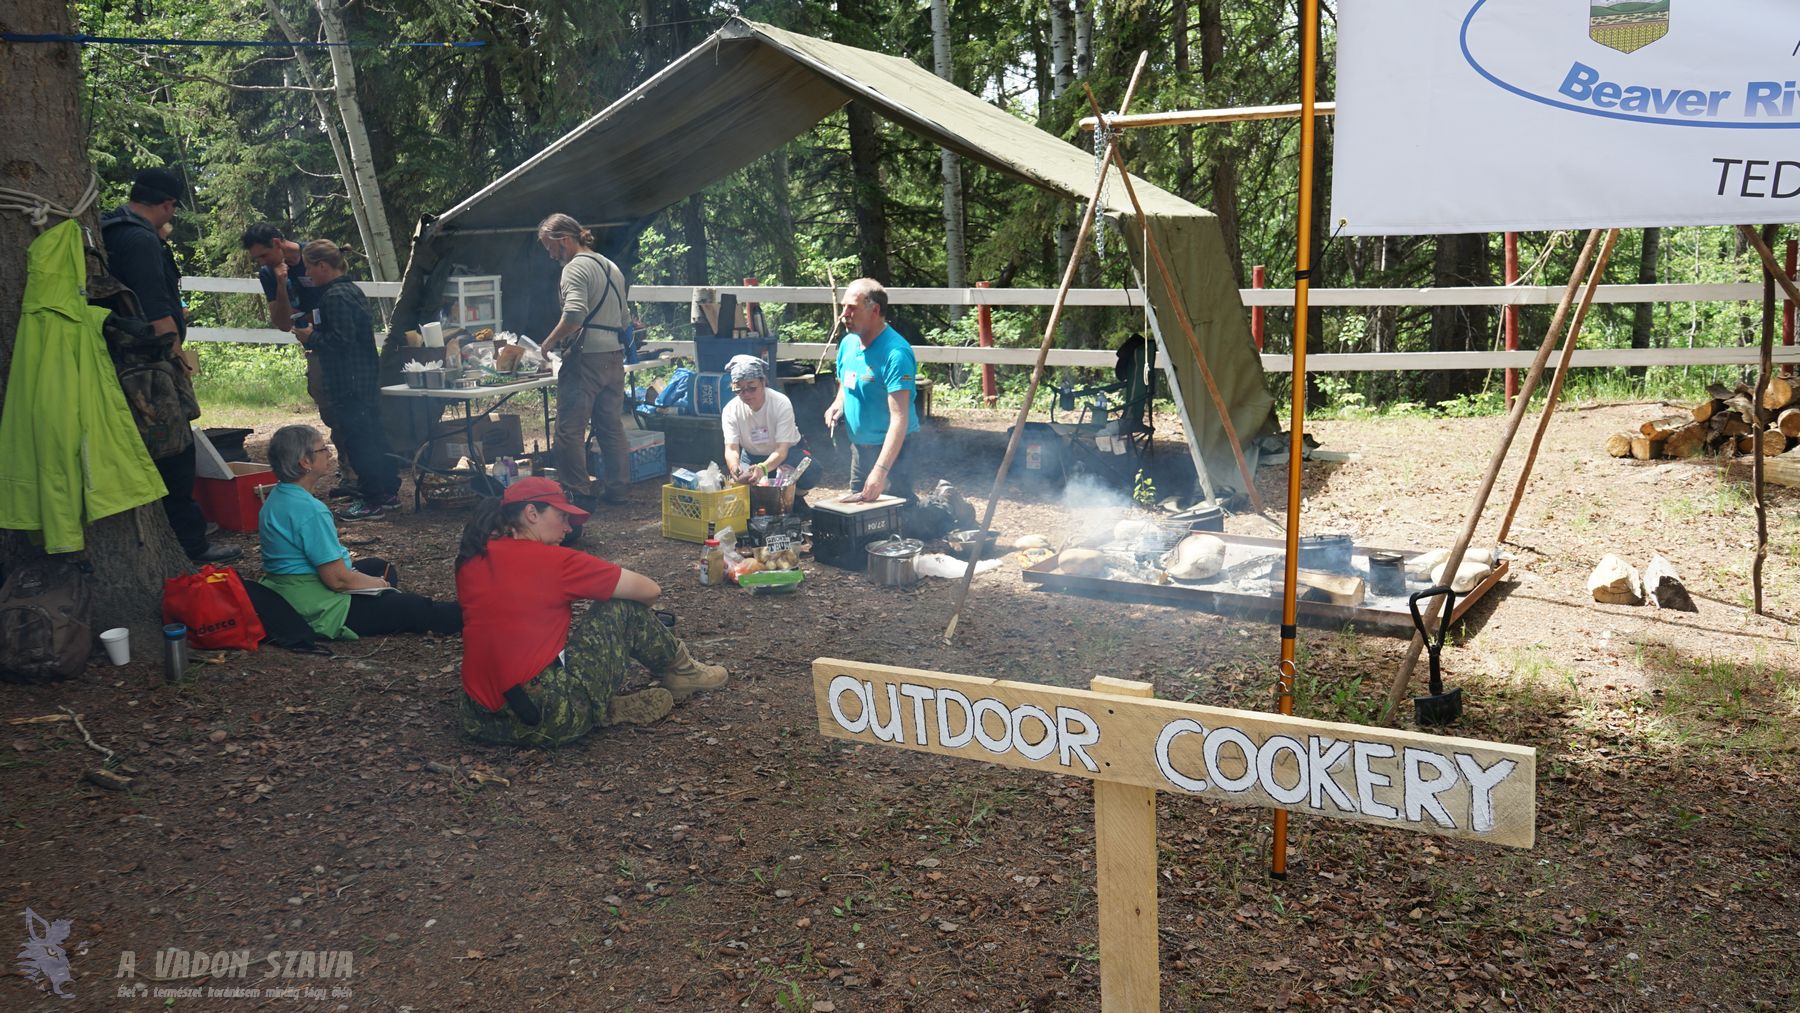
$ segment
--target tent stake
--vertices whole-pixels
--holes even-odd
[[[1555,314],[1510,412],[1505,430],[1494,450],[1487,470],[1461,531],[1444,566],[1444,572],[1454,575],[1470,542],[1512,441],[1520,426],[1531,396],[1543,372],[1551,351],[1555,346],[1600,240],[1601,230],[1590,231]],[[1383,724],[1392,724],[1407,691],[1411,675],[1424,645],[1423,637],[1415,631],[1401,666],[1392,683],[1379,720]],[[1440,597],[1429,605],[1424,616],[1428,629],[1438,617],[1443,604]]]
[[[1108,147],[1108,154],[1118,168],[1129,200],[1138,219],[1145,227],[1143,234],[1147,248],[1158,270],[1178,322],[1194,356],[1231,448],[1253,511],[1262,517],[1264,508],[1254,484],[1254,478],[1243,455],[1239,439],[1226,405],[1198,341],[1196,333],[1158,244],[1153,237],[1118,148],[1114,145]],[[1084,81],[1083,87],[1097,117],[1104,117],[1099,103]]]
[[[1604,274],[1619,235],[1619,229],[1610,229],[1607,234],[1588,285],[1585,289],[1573,321],[1564,340],[1555,375],[1548,390],[1546,399],[1508,508],[1495,538],[1496,544],[1505,543],[1517,510],[1520,506],[1540,448],[1565,383],[1570,362],[1600,279]]]
[[[1093,193],[1084,212],[1078,234],[1041,341],[1027,390],[1016,417],[1012,432],[987,500],[980,528],[984,532],[989,531],[1008,471],[1023,433],[1023,429],[1043,375],[1048,352],[1053,342],[1067,296],[1073,285],[1078,267],[1092,229],[1094,218],[1105,190],[1110,158],[1117,144],[1116,138],[1108,141],[1107,158],[1102,160]],[[953,638],[977,568],[972,560],[957,590],[950,619],[943,634],[944,643],[948,645]],[[1122,109],[1129,109],[1148,58],[1148,51],[1140,53],[1125,93]]]

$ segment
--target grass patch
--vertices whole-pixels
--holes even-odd
[[[1800,718],[1800,671],[1770,662],[1759,649],[1749,658],[1696,656],[1669,645],[1655,644],[1642,647],[1639,659],[1655,689],[1661,692],[1653,705],[1673,737],[1683,744],[1762,754],[1789,753],[1796,751],[1795,727]]]
[[[306,365],[298,345],[261,345],[220,342],[195,342],[192,346],[199,359],[199,371],[194,381],[196,395],[210,415],[214,407],[261,408],[311,406],[306,389]]]

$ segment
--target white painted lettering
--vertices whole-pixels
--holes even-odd
[[[1373,793],[1375,788],[1392,785],[1391,778],[1370,769],[1369,760],[1377,758],[1391,758],[1396,754],[1393,746],[1383,743],[1357,741],[1352,746],[1354,775],[1357,793],[1358,810],[1363,814],[1377,816],[1388,819],[1398,819],[1399,811],[1391,806],[1376,800]]]
[[[1297,803],[1308,795],[1306,749],[1299,740],[1286,735],[1277,735],[1269,737],[1258,750],[1256,760],[1257,774],[1263,789],[1273,800],[1284,805]],[[1280,785],[1275,772],[1277,754],[1284,751],[1290,752],[1297,772],[1297,782],[1292,787]]]
[[[1458,779],[1454,765],[1450,759],[1435,751],[1408,746],[1404,751],[1403,793],[1406,819],[1410,822],[1421,822],[1424,813],[1429,812],[1439,826],[1454,829],[1457,824],[1435,796],[1454,785]],[[1422,768],[1428,765],[1437,772],[1429,781],[1422,776]]]
[[[1456,753],[1455,758],[1458,767],[1471,786],[1471,813],[1470,828],[1478,833],[1492,830],[1495,823],[1492,802],[1492,789],[1510,775],[1517,766],[1515,761],[1508,759],[1499,760],[1491,767],[1483,768],[1474,756],[1464,753]]]
[[[859,733],[865,730],[869,724],[871,709],[864,683],[849,675],[839,675],[832,680],[828,688],[829,709],[833,718],[841,728],[850,733]],[[858,718],[850,719],[841,708],[841,698],[846,692],[856,696],[861,705]]]
[[[1023,704],[1012,710],[1011,717],[1013,748],[1030,760],[1042,760],[1056,749],[1055,730],[1050,715],[1041,708],[1032,704]],[[1042,728],[1042,735],[1035,741],[1028,740],[1024,730],[1026,720],[1036,721]]]
[[[984,697],[974,703],[972,727],[975,740],[987,750],[994,753],[1004,753],[1010,748],[1012,736],[1008,719],[1009,713],[1004,704],[991,697]],[[999,719],[1000,731],[998,735],[989,735],[985,720],[988,715],[994,715]]]
[[[902,739],[902,733],[898,687],[891,683],[886,686],[889,707],[888,718],[885,724],[881,721],[877,708],[870,706],[870,730],[878,740],[899,743]],[[874,699],[874,689],[872,684],[865,683],[865,699]]]
[[[939,745],[944,747],[957,748],[965,745],[972,739],[975,724],[972,706],[967,696],[956,690],[945,688],[938,691],[936,707]],[[963,729],[958,733],[951,733],[948,709],[949,703],[954,703],[962,708]]]
[[[1343,812],[1357,812],[1355,804],[1332,775],[1346,766],[1350,743],[1317,736],[1309,736],[1307,762],[1309,770],[1310,804],[1313,809],[1322,809],[1322,795],[1329,795],[1334,806]]]
[[[1187,776],[1175,767],[1170,757],[1170,748],[1175,739],[1184,734],[1205,735],[1205,729],[1198,721],[1184,718],[1167,723],[1160,732],[1155,747],[1155,757],[1159,770],[1170,783],[1184,791],[1198,793],[1206,791],[1209,784],[1204,780]]]
[[[1214,729],[1206,735],[1203,747],[1203,757],[1207,774],[1220,789],[1234,793],[1243,791],[1254,785],[1257,777],[1255,766],[1256,746],[1247,734],[1238,729],[1227,727]],[[1230,776],[1221,771],[1218,764],[1220,749],[1227,744],[1235,746],[1242,755],[1243,774]]]
[[[931,688],[908,683],[900,686],[900,693],[913,701],[913,719],[915,741],[917,745],[923,746],[927,744],[927,724],[925,706],[925,701],[931,699],[934,694]]]
[[[1055,712],[1060,762],[1065,767],[1070,765],[1071,755],[1078,757],[1085,769],[1092,773],[1098,773],[1099,766],[1087,753],[1084,747],[1096,743],[1100,737],[1098,726],[1089,715],[1079,709],[1059,706]],[[1077,723],[1083,729],[1078,732],[1073,729]]]

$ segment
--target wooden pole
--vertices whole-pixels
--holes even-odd
[[[1144,229],[1143,240],[1167,292],[1178,323],[1199,368],[1209,396],[1220,417],[1224,432],[1232,451],[1252,509],[1259,516],[1264,514],[1264,508],[1255,486],[1253,473],[1249,469],[1227,406],[1201,348],[1194,328],[1171,272],[1151,231],[1120,152],[1116,146],[1109,146],[1108,153],[1118,170],[1137,219]],[[1097,115],[1102,115],[1099,104],[1089,87],[1084,82],[1083,87]],[[1204,471],[1205,464],[1204,460],[1197,462],[1197,466]]]
[[[1307,103],[1206,110],[1176,111],[1107,117],[1110,129],[1127,129],[1273,119],[1295,118],[1303,115],[1303,108]],[[1335,115],[1335,102],[1312,103],[1314,116]],[[1081,130],[1091,131],[1099,124],[1099,114],[1079,120],[1078,124]]]
[[[1589,233],[1545,338],[1541,344],[1509,415],[1506,428],[1494,450],[1486,473],[1459,535],[1445,564],[1445,572],[1452,575],[1456,572],[1475,530],[1502,465],[1553,347],[1559,338],[1577,292],[1588,270],[1601,236],[1600,229]],[[1407,693],[1411,675],[1424,645],[1424,638],[1415,631],[1401,666],[1392,683],[1379,720],[1390,725],[1395,720],[1399,705]],[[1429,629],[1442,610],[1443,597],[1431,599],[1424,617]]]
[[[1504,281],[1508,287],[1516,285],[1519,279],[1518,244],[1518,232],[1509,231],[1504,234]],[[1504,325],[1504,346],[1507,351],[1515,351],[1518,347],[1518,306],[1508,305],[1502,309]],[[1518,391],[1518,377],[1516,369],[1508,367],[1504,373],[1506,404],[1509,410]]]
[[[1160,968],[1159,958],[1155,789],[1115,781],[1094,781],[1096,885],[1099,911],[1101,1009],[1110,1013],[1155,1013],[1159,1008]],[[1146,698],[1154,696],[1152,684],[1096,676],[1089,685],[1094,692]]]
[[[1521,503],[1543,439],[1547,431],[1567,376],[1568,369],[1584,323],[1619,236],[1619,229],[1610,229],[1607,234],[1598,258],[1590,275],[1574,319],[1564,340],[1555,375],[1552,381],[1512,497],[1495,539],[1496,543],[1505,543],[1516,513]]]
[[[989,530],[1010,466],[1023,433],[1024,425],[1042,378],[1048,353],[1055,336],[1060,317],[1092,228],[1094,218],[1104,192],[1112,154],[1117,142],[1115,137],[1108,142],[1107,158],[1103,158],[1093,193],[1084,212],[1074,247],[1070,257],[1037,354],[1027,391],[1017,414],[1012,432],[989,495],[980,528],[984,532]],[[947,646],[952,640],[977,567],[971,563],[958,587],[951,616],[942,637]],[[1148,58],[1148,51],[1141,53],[1128,84],[1122,108],[1129,108]]]

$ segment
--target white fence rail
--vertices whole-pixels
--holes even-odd
[[[1310,303],[1322,307],[1513,305],[1555,305],[1563,295],[1561,287],[1483,287],[1395,289],[1312,289]],[[1534,351],[1470,351],[1464,352],[1336,353],[1308,355],[1309,372],[1335,372],[1529,368]],[[1741,365],[1759,361],[1756,347],[1576,350],[1571,364],[1576,367]],[[1760,283],[1611,285],[1597,288],[1595,302],[1615,304],[1642,303],[1748,302],[1762,299]],[[1039,288],[888,288],[890,302],[897,305],[1051,306],[1058,290]],[[1031,365],[1036,359],[1036,349],[923,346],[914,349],[921,362],[1011,365]],[[830,305],[834,290],[825,287],[709,286],[715,293],[735,295],[742,301]],[[290,334],[269,328],[196,328],[189,330],[190,340],[272,344],[292,343]],[[1119,289],[1072,289],[1068,305],[1141,308],[1141,293]],[[262,296],[260,283],[254,278],[184,277],[184,290]],[[1048,365],[1107,368],[1116,362],[1112,351],[1052,349]],[[633,286],[631,297],[635,302],[686,304],[693,298],[693,286]],[[1293,307],[1293,289],[1244,289],[1239,292],[1246,306]],[[780,344],[781,357],[817,359],[827,351],[825,344]],[[359,282],[359,286],[372,297],[389,298],[399,295],[400,283]],[[1291,372],[1293,362],[1288,354],[1262,354],[1265,372]],[[692,356],[693,342],[672,341],[651,346]],[[1800,348],[1776,348],[1776,362],[1800,363]]]

